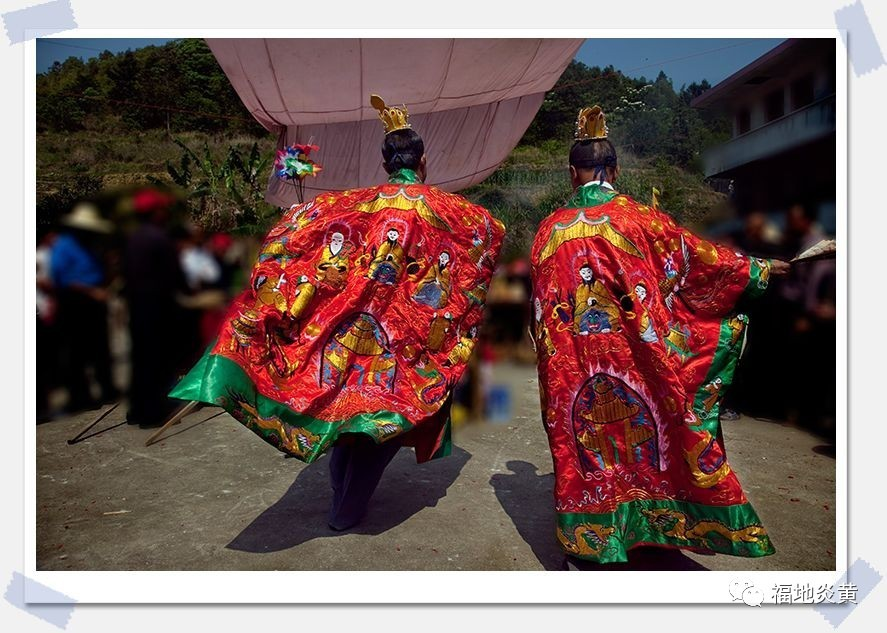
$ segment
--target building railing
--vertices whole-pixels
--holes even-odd
[[[771,156],[834,132],[836,123],[835,102],[835,95],[832,94],[765,124],[740,135],[723,144],[706,151],[703,156],[705,176],[713,176],[750,162]]]

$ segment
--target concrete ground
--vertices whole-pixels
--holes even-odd
[[[344,534],[332,532],[325,523],[330,497],[327,456],[309,466],[283,455],[225,414],[203,421],[219,410],[208,408],[192,413],[157,445],[143,446],[151,432],[122,424],[125,406],[120,406],[89,433],[98,433],[71,446],[65,443],[100,413],[94,411],[37,426],[37,568],[44,570],[560,570],[565,560],[555,539],[552,463],[540,418],[535,368],[531,365],[499,365],[493,380],[512,386],[512,419],[502,424],[470,423],[456,429],[452,456],[418,466],[410,449],[402,449],[385,473],[364,523]],[[770,534],[778,553],[759,559],[669,553],[640,556],[616,569],[835,570],[835,459],[820,439],[796,428],[745,417],[723,424],[729,460]]]

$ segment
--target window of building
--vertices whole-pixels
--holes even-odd
[[[780,89],[767,95],[765,102],[765,113],[766,121],[769,122],[779,118],[785,114],[784,107],[784,94],[782,89]]]
[[[795,80],[791,85],[791,98],[792,110],[796,110],[808,105],[814,101],[814,78],[812,74]]]
[[[741,108],[737,114],[737,134],[740,135],[750,131],[751,123],[751,118],[749,108]]]

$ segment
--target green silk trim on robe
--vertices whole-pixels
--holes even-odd
[[[760,297],[764,293],[768,286],[770,271],[770,260],[759,260],[753,257],[749,257],[750,264],[749,275],[749,281],[746,287],[745,291],[749,297],[754,298]]]
[[[757,557],[773,554],[775,550],[755,511],[748,503],[717,507],[676,500],[639,499],[619,504],[614,512],[601,514],[583,513],[558,513],[558,538],[563,548],[573,556],[600,563],[627,562],[627,551],[637,545],[649,544],[689,549],[698,548],[736,556]]]
[[[406,168],[402,168],[389,175],[388,182],[392,184],[421,184],[421,181],[415,171]]]
[[[452,449],[452,429],[451,418],[448,416],[446,423],[445,423],[441,432],[441,439],[439,447],[431,457],[430,459],[437,459],[451,455]]]
[[[618,195],[616,192],[605,188],[597,184],[590,184],[592,185],[581,186],[576,189],[563,208],[584,208],[593,207],[608,202]]]
[[[364,433],[379,443],[413,429],[414,425],[400,414],[388,410],[360,414],[340,421],[326,421],[292,410],[286,405],[258,393],[254,384],[240,366],[228,358],[207,351],[200,360],[168,395],[178,399],[203,402],[222,407],[236,419],[269,443],[307,463],[313,462],[329,448],[340,435],[347,433]],[[448,455],[451,451],[451,420],[448,416],[442,432],[443,443],[431,458]]]
[[[732,329],[729,324],[733,317],[732,315],[721,322],[718,342],[711,365],[705,378],[694,398],[694,411],[699,419],[699,424],[689,427],[695,431],[705,430],[717,438],[718,433],[721,399],[718,400],[709,412],[700,415],[704,410],[703,403],[711,394],[704,388],[717,378],[722,379],[721,391],[725,392],[732,382],[747,331],[748,323],[747,315],[742,334],[734,344],[732,340]],[[764,293],[768,285],[769,269],[769,260],[763,260],[764,266],[755,258],[749,257],[749,279],[744,292],[751,298],[758,298]],[[762,275],[766,271],[768,275]]]
[[[703,401],[712,395],[704,388],[717,378],[721,378],[721,397],[732,383],[733,378],[738,362],[746,332],[745,328],[736,342],[732,342],[733,331],[729,324],[730,318],[721,321],[718,341],[713,358],[705,379],[694,397],[694,410],[700,423],[689,428],[697,432],[703,430],[708,431],[712,436],[717,437],[718,433],[721,398],[720,397],[709,412],[704,414]]]

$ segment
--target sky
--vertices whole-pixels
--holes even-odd
[[[92,57],[96,57],[106,49],[113,53],[122,52],[128,49],[134,50],[151,45],[162,45],[171,39],[128,38],[122,39],[98,38],[38,38],[36,49],[36,67],[37,73],[44,72],[50,68],[55,61],[63,62],[69,57],[78,57],[84,61]]]
[[[743,38],[649,39],[587,39],[578,52],[576,59],[590,66],[613,66],[628,77],[655,79],[661,70],[670,78],[675,89],[706,79],[713,85],[721,81],[781,43],[784,39]]]
[[[779,39],[735,38],[666,39],[645,38],[641,39],[588,39],[581,47],[576,58],[590,66],[612,66],[629,76],[655,78],[662,69],[672,80],[675,90],[686,84],[705,79],[714,85],[783,41]],[[103,51],[119,52],[151,45],[161,45],[170,39],[113,39],[83,38],[69,39],[39,38],[37,42],[37,72],[46,72],[55,61],[63,61],[72,55],[84,60],[97,56]]]

